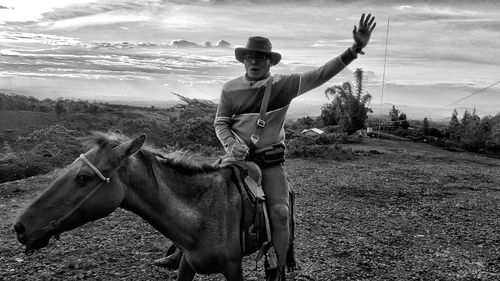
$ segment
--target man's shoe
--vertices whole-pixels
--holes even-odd
[[[166,268],[170,270],[174,270],[179,268],[180,259],[179,259],[175,253],[173,254],[163,258],[158,259],[153,262],[153,265]]]

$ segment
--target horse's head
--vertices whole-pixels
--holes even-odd
[[[51,236],[58,234],[77,227],[87,222],[107,216],[120,206],[125,194],[124,187],[116,172],[127,160],[131,155],[140,150],[145,141],[144,135],[132,140],[122,143],[108,139],[103,135],[94,139],[94,147],[72,163],[55,179],[44,193],[29,205],[25,211],[17,218],[14,226],[18,241],[26,246],[26,250],[29,251],[47,246]]]

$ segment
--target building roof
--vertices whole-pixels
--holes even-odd
[[[323,134],[324,132],[323,130],[316,128],[312,128],[310,129],[306,129],[301,132],[303,134],[308,132],[312,132],[318,134]]]

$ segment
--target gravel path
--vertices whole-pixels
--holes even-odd
[[[500,177],[500,160],[466,153],[453,153],[429,146],[407,142],[371,141],[366,144],[351,146],[356,155],[355,159],[341,162],[330,159],[288,159],[286,167],[297,194],[298,214],[298,231],[296,241],[296,251],[301,269],[289,275],[288,280],[500,280]],[[0,280],[175,280],[176,272],[154,267],[150,262],[162,256],[170,242],[136,215],[119,209],[108,217],[63,234],[59,240],[31,256],[24,256],[23,248],[16,240],[12,228],[13,221],[22,208],[50,183],[58,172],[0,185]],[[256,272],[252,256],[245,259],[246,280],[263,280],[262,263]],[[223,280],[221,275],[197,276],[194,280]]]

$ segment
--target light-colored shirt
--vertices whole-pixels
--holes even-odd
[[[265,117],[266,123],[260,134],[260,138],[256,145],[256,151],[264,150],[269,147],[279,144],[284,144],[285,137],[284,126],[285,118],[290,104],[293,99],[325,83],[337,74],[358,56],[348,49],[341,55],[329,61],[319,68],[306,72],[287,75],[273,75],[272,88]],[[257,81],[251,81],[245,76],[241,76],[224,84],[219,101],[218,108],[214,125],[217,136],[227,151],[232,141],[245,142],[248,146],[251,142],[251,136],[255,129],[268,78]]]

